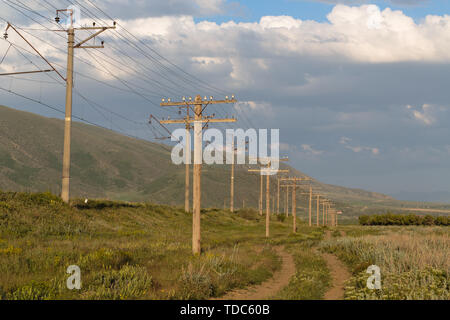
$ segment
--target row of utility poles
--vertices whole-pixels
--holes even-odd
[[[191,161],[190,130],[194,132],[193,197],[193,208],[192,247],[194,254],[199,254],[201,250],[201,196],[202,146],[202,130],[212,123],[236,122],[235,118],[216,119],[214,115],[208,116],[205,111],[208,106],[214,104],[234,104],[238,101],[233,96],[224,100],[214,100],[212,96],[208,98],[197,95],[194,99],[190,98],[177,102],[162,100],[161,107],[177,107],[186,111],[186,115],[183,119],[165,120],[160,121],[161,124],[184,124],[186,132],[185,147],[190,152],[185,152],[185,211],[190,213],[190,165]],[[74,27],[74,13],[72,9],[57,10],[55,20],[58,24],[60,20],[59,14],[66,13],[69,17],[70,24],[66,30],[59,30],[67,33],[68,38],[67,65],[66,77],[62,76],[52,64],[9,22],[4,35],[5,41],[8,37],[7,31],[12,28],[52,69],[44,70],[23,71],[14,73],[0,74],[0,76],[5,75],[21,74],[43,72],[54,72],[63,79],[66,85],[64,141],[61,197],[66,203],[70,200],[70,166],[72,111],[72,98],[75,49],[93,49],[104,48],[103,40],[100,45],[87,45],[88,41],[93,40],[102,33],[109,29],[115,29],[117,25],[99,27],[94,25],[90,27]],[[287,158],[279,159],[266,157],[256,159],[262,166],[258,169],[249,169],[248,172],[259,172],[260,179],[259,214],[263,215],[263,191],[264,175],[266,175],[266,237],[270,236],[270,177],[276,174],[289,172],[286,170],[272,169],[271,165],[276,161],[287,161]],[[296,211],[297,205],[297,190],[301,188],[303,182],[310,181],[309,178],[277,178],[277,214],[280,214],[280,188],[286,188],[285,215],[289,215],[289,192],[292,191],[292,203],[293,233],[297,231]],[[312,197],[317,197],[316,225],[319,226],[319,208],[322,204],[322,225],[328,224],[336,227],[338,211],[331,206],[331,202],[327,200],[320,193],[314,193],[310,184],[309,189],[309,226],[312,226]],[[230,210],[234,213],[234,185],[235,171],[234,161],[237,150],[234,145],[234,137],[231,150],[233,157],[231,172],[230,199]],[[75,34],[77,30],[82,31],[96,31],[88,37],[78,43],[75,42]],[[275,202],[272,198],[272,211],[274,211]],[[287,183],[280,186],[280,182]]]

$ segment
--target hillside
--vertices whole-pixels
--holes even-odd
[[[184,166],[176,166],[171,163],[169,146],[131,138],[112,131],[74,121],[72,135],[71,197],[106,198],[117,200],[138,201],[148,201],[173,205],[180,205],[184,203]],[[0,189],[18,191],[48,191],[59,195],[62,161],[63,137],[63,120],[53,119],[5,107],[0,107]],[[228,207],[229,196],[230,166],[204,166],[202,184],[202,200],[205,207],[223,207],[225,201]],[[235,189],[235,207],[241,207],[244,199],[247,206],[256,206],[259,195],[259,176],[247,172],[248,165],[236,166]],[[366,202],[395,201],[390,197],[380,194],[357,189],[352,189],[324,184],[313,179],[313,184],[318,187],[332,199],[347,202]],[[284,166],[291,170],[292,175],[305,176],[303,173],[288,166]],[[271,186],[275,186],[274,179]]]

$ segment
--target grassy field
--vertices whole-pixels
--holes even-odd
[[[191,255],[191,215],[178,208],[148,204],[133,204],[103,201],[76,202],[70,207],[49,194],[0,193],[0,296],[4,299],[203,299],[219,296],[231,289],[260,283],[270,277],[274,271],[280,268],[280,260],[271,247],[285,243],[295,245],[320,239],[322,233],[308,228],[296,235],[290,234],[291,227],[289,222],[282,223],[273,218],[271,230],[273,237],[270,241],[265,240],[264,222],[255,211],[250,209],[233,214],[217,209],[204,210],[202,214],[202,255],[195,257]],[[66,288],[66,268],[70,265],[79,265],[82,273],[82,289],[71,291]]]
[[[333,285],[328,267],[322,256],[321,251],[333,253],[347,265],[352,274],[345,289],[345,299],[449,299],[449,227],[404,226],[400,227],[346,225],[331,229],[324,227],[308,227],[300,221],[297,234],[292,233],[291,218],[281,222],[274,215],[271,220],[271,237],[266,240],[264,220],[252,209],[241,210],[233,214],[219,209],[205,209],[202,213],[202,254],[196,257],[191,255],[191,215],[179,208],[152,204],[103,201],[75,201],[69,206],[51,194],[0,193],[0,298],[5,299],[205,299],[222,296],[227,291],[260,283],[270,278],[281,266],[281,262],[273,247],[281,246],[294,257],[296,270],[288,285],[272,297],[276,299],[322,299],[326,291]],[[366,288],[367,266],[375,264],[381,268],[382,290],[373,291]],[[70,291],[66,286],[68,265],[78,265],[81,269],[82,289]],[[332,235],[325,240],[325,234]]]
[[[322,242],[319,247],[325,251],[336,254],[339,258],[347,264],[352,273],[352,277],[348,282],[345,291],[345,299],[441,299],[446,300],[450,299],[450,241],[449,237],[450,231],[448,227],[402,226],[397,227],[387,226],[344,226],[339,228],[339,232],[332,232],[333,238]],[[366,271],[369,265],[378,265],[381,271],[382,288],[378,290],[369,290],[366,285],[368,275]]]

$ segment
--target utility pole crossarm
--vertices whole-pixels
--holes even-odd
[[[274,169],[270,169],[262,168],[260,169],[248,169],[248,172],[276,172],[287,173],[290,171],[288,170]]]
[[[5,32],[5,39],[6,41],[7,33],[8,29],[11,28],[31,47],[52,69],[52,71],[56,72],[66,83],[67,79],[62,76],[57,70],[41,53],[24,37],[11,23],[7,22],[7,26]],[[16,74],[34,73],[41,72],[49,72],[51,71],[43,70],[45,71],[39,70],[41,71],[25,72],[19,73],[14,73]],[[8,75],[15,74],[13,73],[9,74],[2,74],[4,75]]]
[[[85,43],[91,39],[95,37],[109,29],[115,29],[116,27],[114,26],[112,27],[91,27],[75,28],[78,30],[99,30],[99,31],[89,36],[89,37],[75,45],[74,44],[74,48],[104,48],[104,46],[103,45],[99,46],[82,46],[84,47],[80,46]]]
[[[205,119],[198,120],[190,119],[189,120],[183,119],[165,120],[161,120],[160,123],[167,124],[176,124],[193,123],[197,122],[208,123],[229,123],[238,121],[234,118],[225,118],[213,119],[209,119],[205,118]]]
[[[216,100],[211,100],[192,101],[186,102],[188,101],[178,102],[169,102],[171,101],[166,102],[164,101],[160,103],[161,108],[162,107],[173,106],[187,106],[201,104],[201,105],[206,104],[224,104],[235,103],[239,102],[237,100],[233,98],[234,99]]]
[[[44,70],[28,71],[17,72],[9,73],[4,73],[0,74],[0,76],[4,76],[15,75],[27,74],[42,73],[52,72],[55,70],[51,70],[47,69],[48,70]]]
[[[310,181],[313,179],[309,178],[280,178],[281,181]]]

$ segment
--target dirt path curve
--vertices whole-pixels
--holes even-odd
[[[276,252],[282,258],[282,269],[274,273],[272,278],[261,284],[245,288],[245,289],[234,290],[215,300],[261,300],[268,299],[278,293],[283,288],[289,284],[290,279],[296,272],[295,265],[293,257],[282,248],[280,247],[275,247]]]
[[[326,292],[324,296],[324,300],[342,300],[344,297],[344,287],[345,283],[351,276],[347,268],[335,255],[328,253],[321,253],[326,262],[331,274],[332,280],[332,287]],[[326,235],[326,239],[331,239],[331,232],[327,230]]]

